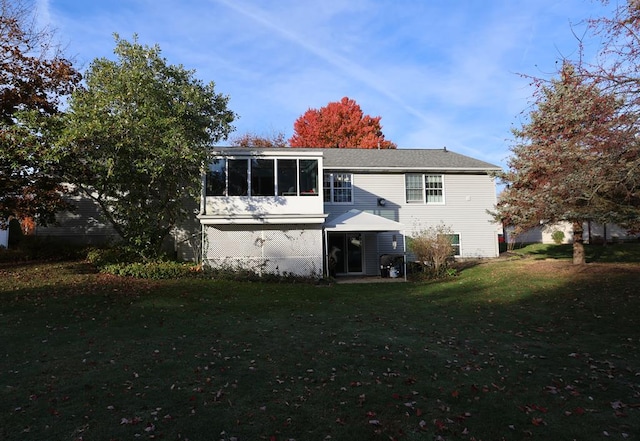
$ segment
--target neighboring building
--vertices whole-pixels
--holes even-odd
[[[404,149],[267,149],[219,148],[214,153],[214,160],[206,177],[199,219],[202,225],[203,263],[215,267],[244,268],[259,272],[318,276],[334,272],[338,275],[379,275],[382,256],[406,254],[406,237],[433,225],[444,224],[453,231],[452,239],[458,258],[498,257],[498,234],[502,232],[487,212],[496,205],[495,183],[489,172],[500,170],[497,166],[443,149],[432,150]]]
[[[63,211],[56,214],[56,223],[46,226],[37,226],[34,232],[35,236],[48,237],[55,240],[76,244],[100,245],[114,243],[119,241],[119,236],[111,225],[105,222],[101,215],[101,209],[98,203],[92,199],[80,193],[69,194],[65,197],[74,207],[74,211]]]
[[[553,225],[546,225],[530,229],[517,235],[513,234],[513,228],[509,227],[505,228],[505,238],[507,243],[512,244],[522,244],[537,243],[550,244],[555,243],[552,237],[553,233],[560,230],[564,235],[562,243],[573,243],[573,228],[570,222],[561,222]],[[593,222],[583,222],[583,238],[585,242],[593,244],[619,242],[638,240],[640,235],[629,233],[626,229],[614,224],[606,224],[604,225]]]

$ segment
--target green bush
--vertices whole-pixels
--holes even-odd
[[[556,230],[552,233],[551,237],[555,244],[561,244],[563,241],[565,237],[564,231]]]
[[[113,246],[115,247],[92,248],[88,250],[86,258],[89,262],[99,268],[103,268],[107,265],[124,264],[137,262],[141,262],[142,260],[138,253],[128,247],[122,246]]]
[[[163,279],[176,279],[188,277],[193,277],[199,274],[198,267],[191,263],[185,263],[166,261],[155,261],[153,262],[143,262],[123,263],[107,264],[101,267],[101,271],[115,275],[133,277],[137,278],[158,280]]]

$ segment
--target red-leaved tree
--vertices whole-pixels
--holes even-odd
[[[259,135],[249,132],[232,138],[231,141],[231,145],[236,147],[251,148],[282,148],[287,146],[285,135],[281,132],[275,133],[268,135]]]
[[[80,81],[80,75],[62,55],[54,43],[52,32],[47,29],[38,29],[33,26],[33,4],[27,0],[0,0],[0,227],[12,216],[22,219],[33,217],[42,225],[52,221],[56,212],[69,206],[62,197],[65,191],[57,174],[57,159],[54,152],[42,137],[42,129],[51,116],[58,113],[61,97],[69,95]]]
[[[396,144],[385,139],[380,122],[381,117],[372,117],[364,114],[361,108],[354,100],[344,97],[341,101],[329,103],[326,107],[318,109],[309,109],[294,122],[294,134],[289,141],[290,147],[331,148],[389,149],[396,148]]]

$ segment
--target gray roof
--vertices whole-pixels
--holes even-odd
[[[328,148],[285,148],[289,151],[322,152],[324,160],[324,168],[336,170],[383,171],[400,171],[423,170],[469,172],[483,172],[501,170],[499,166],[445,149],[350,149]],[[277,149],[215,148],[219,152],[224,152],[230,154],[245,154],[250,152],[277,153]]]
[[[501,167],[444,149],[341,149],[329,148],[323,149],[324,169],[369,169],[382,171],[387,170],[445,170],[468,171],[483,171],[500,169]]]

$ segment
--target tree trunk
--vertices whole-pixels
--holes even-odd
[[[573,222],[573,264],[581,265],[586,263],[585,253],[583,239],[583,229],[582,222]]]

